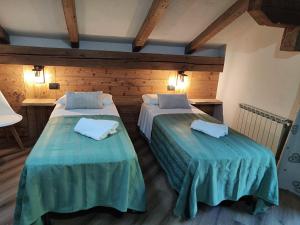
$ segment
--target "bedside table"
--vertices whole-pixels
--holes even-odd
[[[222,101],[215,99],[189,99],[191,105],[192,105],[203,111],[209,115],[214,117],[220,121],[223,122],[223,110]]]
[[[29,136],[32,143],[33,144],[36,142],[43,130],[46,124],[55,105],[56,99],[26,99],[22,102],[22,106],[27,108],[26,109],[27,119]]]

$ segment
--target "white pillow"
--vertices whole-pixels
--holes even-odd
[[[103,105],[109,105],[113,104],[113,102],[112,95],[105,93],[104,93],[100,96],[102,96],[102,99]],[[66,95],[63,95],[63,96],[59,98],[56,102],[56,104],[58,104],[65,105],[66,103]]]
[[[58,104],[65,105],[66,103],[66,95],[64,95],[58,99],[55,103]]]
[[[109,105],[113,104],[112,94],[111,96],[111,94],[103,93],[102,96],[102,101],[104,105]]]
[[[157,94],[145,94],[143,95],[142,96],[143,102],[149,105],[158,105],[158,98]]]

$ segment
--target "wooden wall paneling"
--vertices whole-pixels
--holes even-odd
[[[105,73],[109,76],[117,78],[121,76],[120,75],[121,73],[123,78],[128,78],[132,79],[135,78],[139,78],[143,77],[145,79],[156,79],[158,78],[154,76],[156,75],[161,75],[159,79],[163,79],[163,75],[160,74],[164,74],[170,72],[168,71],[155,70],[157,71],[153,72],[152,70],[140,69],[139,70],[131,69],[124,70],[120,69],[106,69]]]
[[[169,76],[175,76],[177,71],[164,71],[126,70],[115,70],[111,69],[105,70],[94,70],[90,68],[83,68],[70,67],[66,68],[62,67],[56,67],[56,81],[61,84],[61,89],[59,92],[58,97],[68,91],[77,91],[102,90],[110,93],[114,96],[114,100],[121,103],[130,98],[135,97],[132,101],[133,105],[136,102],[141,102],[141,95],[147,93],[166,93],[168,92],[166,88]],[[218,73],[206,72],[190,72],[191,93],[190,97],[214,98],[218,80]],[[198,84],[200,88],[197,88]]]
[[[30,79],[33,79],[34,79],[32,71],[33,66],[23,66],[23,72],[24,74],[29,73],[28,77],[29,76],[32,76],[28,78],[26,78],[30,80],[27,80],[24,77],[24,81],[26,98],[56,98],[56,91],[50,90],[49,91],[49,86],[48,84],[52,82],[56,82],[55,75],[55,67],[45,67],[45,78],[46,82],[43,84],[35,84],[33,80]]]

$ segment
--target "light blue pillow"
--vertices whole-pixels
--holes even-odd
[[[102,91],[98,91],[96,92],[67,92],[66,95],[66,100],[65,109],[69,110],[70,109],[99,109],[103,108],[103,104],[101,96],[102,95]]]
[[[180,108],[185,109],[190,109],[190,107],[187,96],[186,94],[158,94],[158,102],[159,108],[164,109],[176,109]]]

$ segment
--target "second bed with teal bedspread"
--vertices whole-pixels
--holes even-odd
[[[129,209],[140,211],[145,211],[145,185],[134,148],[125,128],[120,118],[115,116],[101,115],[103,116],[84,116],[95,119],[104,119],[115,120],[119,122],[118,132],[101,141],[96,141],[81,135],[73,131],[75,125],[81,117],[58,117],[50,119],[45,128],[42,134],[26,161],[21,175],[15,213],[15,225],[38,225],[42,224],[41,216],[48,212],[68,213],[91,208],[97,206],[102,206],[111,207],[123,212]]]
[[[278,187],[276,163],[272,152],[266,148],[243,135],[231,129],[229,131],[229,135],[218,139],[207,135],[201,132],[193,130],[189,127],[194,119],[202,119],[206,121],[216,122],[216,120],[209,116],[204,114],[167,114],[163,115],[159,115],[154,118],[150,145],[152,150],[166,173],[171,186],[178,192],[178,197],[174,211],[175,215],[193,217],[197,214],[197,202],[202,202],[212,206],[218,205],[222,200],[237,200],[244,196],[250,195],[254,196],[258,199],[254,213],[264,212],[270,205],[279,205],[278,194]]]

